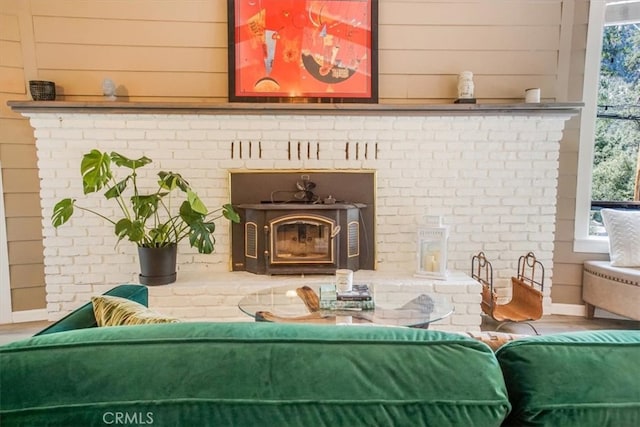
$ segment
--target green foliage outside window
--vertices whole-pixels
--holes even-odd
[[[592,200],[605,201],[633,201],[637,174],[640,167],[640,158],[638,154],[640,142],[640,24],[606,26],[604,30],[599,92],[598,97],[599,114],[596,123],[592,187]]]

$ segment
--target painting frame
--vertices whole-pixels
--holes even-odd
[[[287,103],[378,103],[378,0],[227,0],[228,14],[228,102]]]

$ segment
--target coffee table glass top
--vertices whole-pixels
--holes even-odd
[[[454,312],[453,304],[443,296],[435,294],[418,285],[395,285],[369,284],[376,308],[369,310],[351,309],[331,310],[309,308],[299,294],[298,288],[294,285],[274,287],[251,293],[242,298],[238,305],[241,311],[258,320],[278,322],[315,323],[340,324],[345,323],[419,327],[427,327],[431,323],[447,317]],[[320,284],[310,284],[305,287],[307,292],[313,291],[316,296],[320,295]]]

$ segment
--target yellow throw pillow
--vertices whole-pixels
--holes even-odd
[[[94,313],[98,326],[109,326],[132,325],[156,323],[175,323],[180,321],[176,318],[170,317],[162,315],[153,311],[141,304],[121,297],[103,295],[91,298]]]

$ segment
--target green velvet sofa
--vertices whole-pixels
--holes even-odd
[[[421,329],[260,323],[180,323],[96,328],[89,304],[32,338],[0,347],[0,424],[4,426],[78,426],[102,425],[215,426],[492,426],[508,425],[609,426],[640,425],[640,333],[636,331],[611,331],[526,338],[508,343],[495,353],[484,343],[461,335]],[[133,285],[115,288],[111,293],[146,303],[146,288]]]

